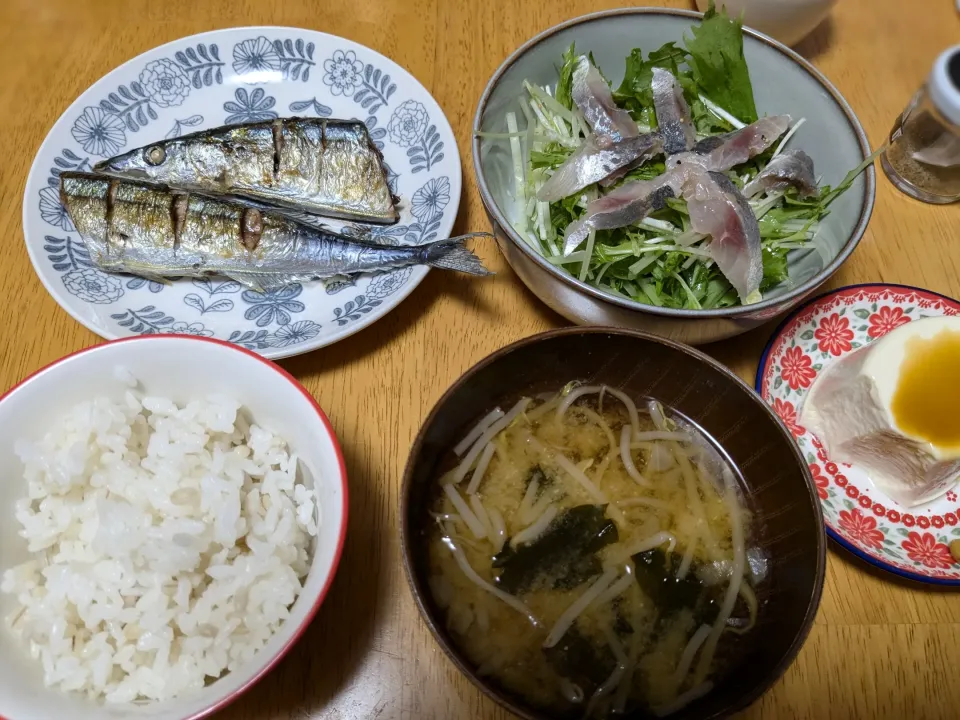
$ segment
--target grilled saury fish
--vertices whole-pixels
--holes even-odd
[[[128,179],[140,179],[184,190],[238,196],[292,209],[338,218],[377,223],[395,223],[398,219],[396,200],[389,187],[382,156],[370,138],[366,127],[362,122],[314,118],[288,118],[270,121],[224,126],[154,143],[98,163],[93,171]]]
[[[441,240],[414,247],[389,247],[366,242],[301,224],[283,215],[211,197],[177,192],[166,188],[94,174],[66,172],[60,178],[61,199],[97,266],[104,271],[130,273],[151,278],[187,276],[226,275],[260,291],[306,280],[366,272],[374,272],[421,264],[478,275],[489,274],[479,260],[463,244],[463,238]]]

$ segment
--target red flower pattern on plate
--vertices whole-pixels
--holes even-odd
[[[910,321],[910,318],[905,315],[903,309],[898,307],[881,306],[878,311],[869,317],[869,327],[867,333],[871,338],[878,338],[898,327]]]
[[[875,517],[863,515],[857,508],[851,511],[841,510],[839,516],[840,529],[845,533],[848,538],[865,546],[876,549],[882,549],[884,537],[883,531],[879,530]]]
[[[857,470],[830,457],[810,429],[798,424],[799,409],[806,393],[820,372],[814,367],[823,353],[824,365],[855,350],[854,344],[866,344],[909,322],[914,316],[906,312],[910,306],[924,308],[925,314],[960,315],[960,302],[941,298],[925,291],[877,285],[842,289],[807,305],[789,320],[770,344],[760,379],[761,394],[785,424],[806,457],[828,527],[857,546],[879,564],[921,578],[960,581],[960,562],[954,562],[946,544],[950,541],[931,533],[934,528],[941,532],[960,526],[959,487],[944,497],[950,507],[932,507],[929,514],[911,514],[891,501],[875,496]],[[838,487],[831,496],[830,484]],[[896,531],[909,536],[897,538]]]
[[[810,463],[809,468],[816,486],[818,495],[822,499],[827,499],[828,496],[827,489],[829,482],[828,478],[822,474],[818,465]]]
[[[797,414],[793,403],[776,398],[773,407],[775,413],[780,417],[788,429],[794,437],[799,437],[805,434],[805,428],[797,424]]]
[[[841,317],[837,312],[821,319],[819,326],[813,336],[819,341],[818,346],[822,352],[827,352],[834,356],[838,356],[852,349],[851,342],[854,338],[854,333],[849,326],[849,320],[845,317]]]
[[[911,532],[902,545],[911,561],[920,563],[929,568],[950,568],[954,562],[947,545],[937,542],[936,538],[930,533],[923,533]]]
[[[786,350],[781,361],[781,376],[789,385],[791,389],[796,390],[809,387],[812,381],[816,376],[816,372],[812,367],[811,358],[804,353],[800,347],[793,347]]]

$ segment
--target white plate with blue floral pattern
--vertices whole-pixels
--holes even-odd
[[[38,152],[27,181],[23,217],[24,235],[31,260],[45,287],[70,316],[106,339],[142,334],[185,333],[232,341],[276,360],[331,344],[371,324],[404,300],[427,274],[427,267],[417,267],[340,282],[294,284],[275,292],[257,293],[225,278],[183,279],[166,285],[131,276],[106,274],[93,267],[84,245],[59,200],[57,175],[63,170],[87,170],[101,159],[161,139],[231,123],[263,120],[286,116],[316,116],[363,120],[383,153],[393,191],[402,198],[399,224],[374,229],[394,243],[414,244],[450,235],[455,220],[461,191],[461,167],[454,134],[436,101],[411,74],[381,54],[348,40],[315,31],[278,27],[252,27],[214,31],[177,40],[147,52],[115,69],[83,93],[57,121]]]

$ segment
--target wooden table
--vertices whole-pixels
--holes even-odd
[[[316,396],[330,416],[343,446],[350,477],[350,527],[340,570],[324,605],[304,638],[263,681],[218,717],[224,720],[348,719],[413,720],[501,719],[510,715],[480,694],[442,654],[418,616],[401,570],[397,511],[402,468],[420,422],[445,388],[478,359],[515,339],[566,324],[525,289],[489,243],[479,251],[499,275],[493,280],[471,282],[434,272],[396,311],[366,330],[331,347],[282,362]],[[55,305],[33,272],[22,242],[21,202],[29,165],[48,129],[76,96],[115,66],[157,45],[193,33],[237,25],[291,25],[334,33],[370,46],[406,67],[432,92],[450,119],[460,144],[466,179],[456,232],[488,229],[474,185],[468,148],[472,116],[487,79],[506,55],[535,33],[580,14],[623,4],[622,0],[403,0],[350,0],[341,4],[286,0],[7,0],[0,4],[0,224],[4,245],[0,290],[0,390],[73,350],[102,342]],[[952,718],[960,716],[960,684],[949,679],[960,654],[960,596],[896,581],[831,547],[822,607],[808,641],[788,673],[744,716],[754,718]],[[959,39],[953,2],[925,0],[923,9],[894,0],[841,0],[830,19],[799,47],[837,86],[857,112],[876,147],[941,50]],[[874,217],[858,250],[831,282],[832,286],[868,281],[901,282],[960,297],[960,208],[926,206],[901,196],[880,176]],[[772,325],[706,349],[751,381]]]

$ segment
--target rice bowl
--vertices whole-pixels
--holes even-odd
[[[332,580],[345,533],[346,489],[342,457],[326,418],[307,392],[277,366],[229,345],[187,337],[155,337],[110,343],[66,358],[32,377],[0,399],[0,457],[8,471],[0,488],[0,572],[4,577],[0,611],[6,621],[0,629],[0,657],[8,670],[0,680],[0,717],[16,720],[64,715],[85,719],[141,714],[165,720],[203,717],[234,698],[277,662],[308,624]],[[123,367],[144,385],[132,388],[113,374]]]

